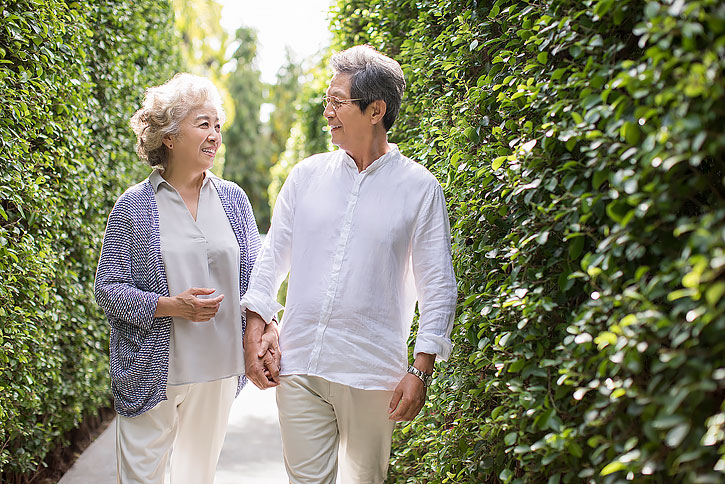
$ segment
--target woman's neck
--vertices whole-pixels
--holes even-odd
[[[184,170],[178,168],[174,169],[172,163],[170,162],[165,170],[160,175],[179,192],[183,192],[187,193],[192,192],[198,193],[205,177],[205,172],[198,173],[198,171]]]

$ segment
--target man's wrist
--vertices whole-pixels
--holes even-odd
[[[436,355],[427,353],[420,352],[415,355],[414,363],[413,361],[412,365],[424,373],[432,374],[434,367]]]
[[[426,388],[429,387],[432,381],[432,370],[429,374],[417,368],[413,365],[410,365],[407,370],[407,372],[419,378],[422,382]]]

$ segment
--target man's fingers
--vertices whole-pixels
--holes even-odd
[[[394,392],[389,405],[389,413],[393,413],[397,408],[401,399],[403,393],[399,390],[397,388]],[[391,417],[392,419],[392,414]]]
[[[263,361],[264,367],[268,370],[273,381],[278,382],[278,378],[280,370],[279,366],[276,360],[272,354],[268,353],[264,355]]]
[[[403,419],[403,417],[408,410],[408,403],[405,398],[401,398],[394,412],[390,416],[391,420],[399,421]]]

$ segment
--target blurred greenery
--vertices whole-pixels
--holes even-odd
[[[454,262],[459,282],[459,301],[452,359],[440,365],[423,415],[396,430],[389,482],[408,483],[723,482],[725,470],[725,281],[725,198],[723,153],[725,148],[725,4],[716,0],[592,0],[494,1],[450,0],[339,0],[333,10],[334,50],[366,42],[400,61],[409,84],[400,119],[390,135],[404,153],[424,163],[444,183],[452,224]]]
[[[225,148],[224,178],[233,181],[242,187],[250,199],[259,229],[264,233],[268,229],[270,221],[270,211],[267,196],[271,152],[269,143],[265,143],[264,125],[260,118],[260,109],[263,102],[264,85],[260,79],[260,74],[255,62],[257,55],[257,33],[248,27],[240,27],[235,34],[238,45],[232,56],[234,68],[226,77],[225,85],[232,101],[233,119],[225,125],[223,132]]]
[[[123,1],[93,0],[82,4],[75,2],[18,0],[3,3],[0,13],[0,106],[0,271],[4,278],[0,290],[0,470],[2,482],[28,482],[44,465],[47,452],[64,443],[63,436],[86,416],[111,403],[108,376],[107,324],[93,298],[93,278],[106,218],[117,196],[147,173],[134,152],[134,138],[127,121],[139,105],[145,88],[168,79],[181,64],[175,41],[171,6],[145,0]]]

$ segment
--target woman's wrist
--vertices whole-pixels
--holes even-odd
[[[160,296],[158,300],[156,309],[154,317],[171,317],[176,316],[177,302],[177,297],[172,297]]]

